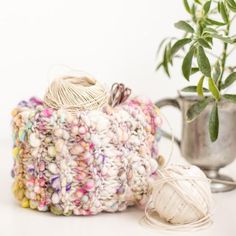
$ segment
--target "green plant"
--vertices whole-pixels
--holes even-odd
[[[188,121],[192,121],[206,108],[209,103],[214,103],[210,116],[209,123],[209,132],[212,143],[218,138],[219,127],[218,108],[218,104],[222,98],[226,99],[236,104],[236,94],[226,94],[225,90],[236,81],[236,67],[228,66],[226,61],[235,48],[236,37],[230,35],[230,31],[232,23],[236,16],[236,0],[183,0],[184,7],[190,17],[187,21],[182,20],[175,23],[175,27],[184,32],[182,38],[166,38],[161,42],[158,50],[158,54],[163,51],[160,62],[156,69],[163,68],[166,74],[170,77],[170,68],[176,59],[182,59],[182,72],[184,77],[188,82],[191,79],[198,79],[194,86],[185,87],[182,91],[187,92],[196,92],[200,100],[191,106],[187,113],[187,117]],[[218,40],[222,46],[222,51],[218,53],[219,46]],[[204,87],[205,83],[208,86]]]

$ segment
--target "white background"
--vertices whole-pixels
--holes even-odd
[[[54,72],[68,66],[72,68],[86,71],[109,86],[114,82],[123,82],[132,89],[133,93],[148,96],[154,100],[170,96],[174,98],[177,94],[176,90],[186,85],[178,69],[174,70],[172,79],[167,79],[163,73],[155,73],[156,64],[155,53],[159,43],[164,37],[181,34],[172,26],[177,20],[184,19],[186,15],[180,0],[63,0],[9,0],[5,1],[0,0],[0,139],[0,235],[31,235],[35,233],[39,235],[66,235],[70,233],[78,235],[95,235],[94,231],[99,235],[138,235],[159,234],[154,231],[149,231],[139,226],[138,221],[142,214],[136,210],[119,214],[102,214],[93,218],[74,218],[57,218],[47,214],[37,213],[19,208],[11,196],[10,189],[11,180],[9,176],[11,165],[11,151],[10,112],[17,102],[33,95],[42,97],[45,90],[53,78]],[[217,206],[214,226],[208,231],[201,232],[196,235],[235,235],[236,227],[236,221],[233,215],[236,211],[236,192],[217,195]],[[168,110],[167,114],[176,133],[180,132],[180,115],[175,111]],[[180,162],[179,151],[175,149],[175,159]],[[227,170],[234,175],[235,165]],[[168,152],[168,143],[165,149],[163,153]]]

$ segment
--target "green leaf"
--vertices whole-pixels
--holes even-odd
[[[163,62],[160,62],[156,67],[155,71],[156,70],[157,71],[163,66]]]
[[[197,22],[196,12],[196,8],[195,4],[193,4],[191,10],[192,18],[193,22],[197,23],[195,22]]]
[[[236,2],[233,0],[226,0],[226,2],[232,6],[232,7],[236,9]]]
[[[200,38],[197,40],[200,45],[206,48],[211,49],[212,48],[206,40],[202,38]]]
[[[221,87],[223,89],[227,88],[228,87],[236,81],[236,72],[231,73],[225,80],[224,83]]]
[[[221,9],[220,8],[221,2],[219,2],[218,1],[217,6],[218,13],[221,13]]]
[[[212,45],[213,44],[213,40],[212,37],[208,36],[205,38],[206,41]]]
[[[185,8],[187,12],[191,14],[191,10],[189,5],[188,0],[183,0],[183,3]]]
[[[189,80],[190,75],[191,73],[192,61],[195,49],[194,47],[191,47],[189,51],[186,55],[183,60],[182,69],[183,74],[186,79]]]
[[[209,61],[202,46],[199,46],[197,52],[197,60],[199,69],[205,76],[210,77],[211,77],[211,66]]]
[[[209,12],[211,5],[211,0],[206,2],[205,3],[203,7],[204,11],[205,15],[206,14]]]
[[[171,46],[172,48],[171,43],[170,41],[167,45],[167,58],[168,62],[172,65],[172,61],[171,52]]]
[[[213,78],[215,82],[217,82],[221,74],[221,67],[219,61],[217,61],[216,64],[215,63],[213,70],[214,68],[213,74]]]
[[[210,35],[214,38],[216,38],[226,43],[227,43],[231,44],[235,42],[229,37],[225,37],[218,34],[212,34]]]
[[[169,64],[168,57],[168,47],[166,46],[164,51],[163,60],[163,66],[164,70],[169,77],[170,77],[169,69],[168,62]]]
[[[236,12],[236,8],[232,7],[229,3],[228,5],[229,9],[233,12]]]
[[[207,17],[206,22],[211,25],[223,26],[227,23],[224,22],[221,22],[208,18]]]
[[[164,38],[160,43],[157,50],[156,55],[156,57],[158,57],[161,50],[164,44],[168,39],[169,38]]]
[[[236,12],[236,2],[233,0],[226,0],[228,6],[231,11]]]
[[[199,81],[197,87],[197,92],[199,96],[203,97],[204,95],[203,90],[203,86],[204,78],[206,77],[202,76]]]
[[[207,97],[209,98],[204,98],[201,100],[193,104],[188,110],[186,116],[187,114],[187,120],[188,122],[192,121],[198,117],[201,113],[207,106],[209,103],[213,101],[212,98]]]
[[[220,97],[220,93],[216,85],[214,80],[211,78],[209,78],[208,81],[209,90],[210,90],[213,96],[214,96],[217,101],[219,101],[221,96]]]
[[[222,18],[226,24],[227,23],[229,22],[229,18],[227,10],[223,2],[221,2],[220,5],[220,11]]]
[[[165,38],[161,41],[159,45],[156,53],[156,57],[158,57],[161,50],[162,49],[164,44],[169,40],[170,42],[176,38],[173,37],[167,37]]]
[[[188,86],[184,88],[180,91],[185,92],[193,92],[191,93],[196,92],[197,92],[197,86]],[[203,87],[203,92],[209,92],[209,90],[208,89]]]
[[[217,31],[209,27],[207,27],[203,29],[203,34],[208,33],[217,33]]]
[[[191,75],[197,73],[199,70],[199,68],[197,67],[192,67],[191,70]]]
[[[201,1],[199,0],[194,0],[194,2],[200,5],[201,5]]]
[[[234,103],[236,103],[236,95],[232,94],[226,94],[222,96],[224,97],[224,98]]]
[[[171,56],[172,58],[174,54],[175,54],[183,47],[187,44],[191,42],[192,40],[189,38],[185,38],[180,40],[179,40],[172,46],[171,51]]]
[[[194,28],[193,30],[192,26],[189,26],[191,25],[186,22],[186,21],[180,21],[176,23],[175,22],[175,27],[181,30],[183,30],[189,33],[194,33]]]
[[[217,140],[219,131],[219,123],[218,110],[218,106],[216,102],[213,107],[210,115],[209,124],[208,129],[209,127],[209,132],[211,141],[213,142]]]

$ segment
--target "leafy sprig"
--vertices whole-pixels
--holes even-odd
[[[189,16],[189,20],[181,20],[175,23],[175,27],[184,33],[181,38],[171,38],[163,40],[159,48],[158,53],[163,52],[161,59],[156,69],[163,68],[168,77],[171,77],[170,69],[173,65],[176,59],[182,58],[182,72],[185,79],[189,82],[193,76],[199,75],[196,85],[186,87],[181,91],[188,92],[195,92],[199,96],[200,100],[191,106],[187,113],[187,121],[193,121],[209,104],[213,104],[209,120],[209,132],[212,143],[218,138],[219,126],[219,122],[218,105],[222,98],[226,99],[231,102],[236,103],[236,95],[232,94],[225,94],[224,90],[233,84],[236,80],[236,75],[235,68],[226,64],[229,55],[233,52],[236,41],[236,36],[230,36],[230,28],[234,19],[236,18],[236,0],[183,0],[184,7]],[[215,41],[222,42],[222,51],[220,55],[215,55],[214,50],[219,44],[215,45]],[[228,68],[231,73],[226,74]],[[231,48],[229,53],[229,46]]]

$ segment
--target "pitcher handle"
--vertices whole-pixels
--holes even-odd
[[[161,100],[156,102],[155,105],[160,108],[167,106],[172,106],[180,110],[180,106],[177,100],[175,99],[163,99]],[[164,137],[170,140],[172,139],[172,135],[165,131],[161,129],[162,133]],[[180,149],[181,141],[175,136],[174,135],[174,139],[175,143],[179,146]]]

